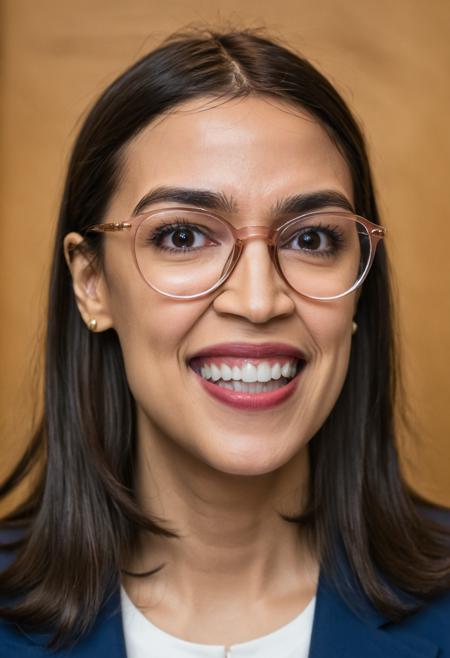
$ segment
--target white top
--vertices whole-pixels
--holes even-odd
[[[301,613],[289,623],[269,634],[246,642],[233,645],[228,649],[222,645],[199,644],[183,640],[165,632],[153,625],[131,601],[123,587],[121,587],[122,614],[127,658],[275,658],[308,658],[316,600],[316,595]]]

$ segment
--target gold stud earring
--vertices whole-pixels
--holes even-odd
[[[87,325],[89,330],[93,332],[95,332],[97,329],[97,320],[93,318],[93,319],[90,320]]]
[[[354,321],[352,323],[352,333],[353,335],[357,332],[358,328],[358,324]]]

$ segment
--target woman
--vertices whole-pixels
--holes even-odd
[[[344,102],[326,79],[301,57],[255,31],[177,34],[126,71],[108,87],[87,116],[73,151],[61,206],[50,289],[44,419],[29,449],[0,492],[8,495],[38,462],[45,464],[30,498],[3,521],[4,569],[0,577],[3,656],[46,656],[52,647],[56,655],[121,657],[244,656],[363,656],[372,658],[449,656],[450,572],[448,511],[430,505],[407,487],[400,472],[395,444],[396,368],[386,252],[363,137]]]

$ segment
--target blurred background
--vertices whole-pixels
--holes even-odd
[[[192,23],[246,27],[265,26],[311,60],[330,79],[350,105],[362,125],[368,142],[384,223],[389,229],[387,242],[394,269],[408,405],[412,412],[413,434],[403,433],[399,440],[403,468],[410,485],[430,499],[450,506],[450,135],[450,3],[446,0],[297,0],[191,0],[162,2],[149,0],[1,0],[1,118],[0,313],[0,481],[4,477],[24,447],[39,405],[39,370],[52,239],[69,152],[83,116],[102,89],[122,71],[175,30]]]

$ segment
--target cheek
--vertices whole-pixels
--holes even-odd
[[[313,343],[313,351],[319,355],[339,358],[341,351],[348,354],[351,341],[351,325],[355,310],[355,297],[351,295],[338,300],[327,302],[301,303],[297,305],[298,313],[307,328]]]
[[[308,305],[299,311],[307,328],[310,341],[311,359],[311,389],[307,394],[310,398],[311,404],[315,403],[320,405],[323,410],[331,411],[340,393],[347,373],[351,347],[351,325],[354,312],[354,300],[352,296],[348,296],[334,302],[323,302],[318,305]]]
[[[158,432],[166,436],[175,436],[182,426],[184,414],[182,408],[186,403],[184,361],[182,348],[186,336],[195,324],[204,309],[199,309],[197,304],[183,304],[160,296],[148,289],[142,295],[134,294],[128,290],[116,297],[114,320],[122,351],[127,381],[131,394],[137,405],[138,425],[148,438],[158,428]]]
[[[132,391],[148,386],[153,374],[157,372],[158,382],[167,377],[173,377],[173,371],[183,358],[180,352],[185,337],[203,314],[207,305],[203,299],[195,302],[184,303],[164,297],[155,292],[145,283],[134,269],[116,267],[107,273],[109,308],[114,328],[118,335],[122,350],[129,384]]]

